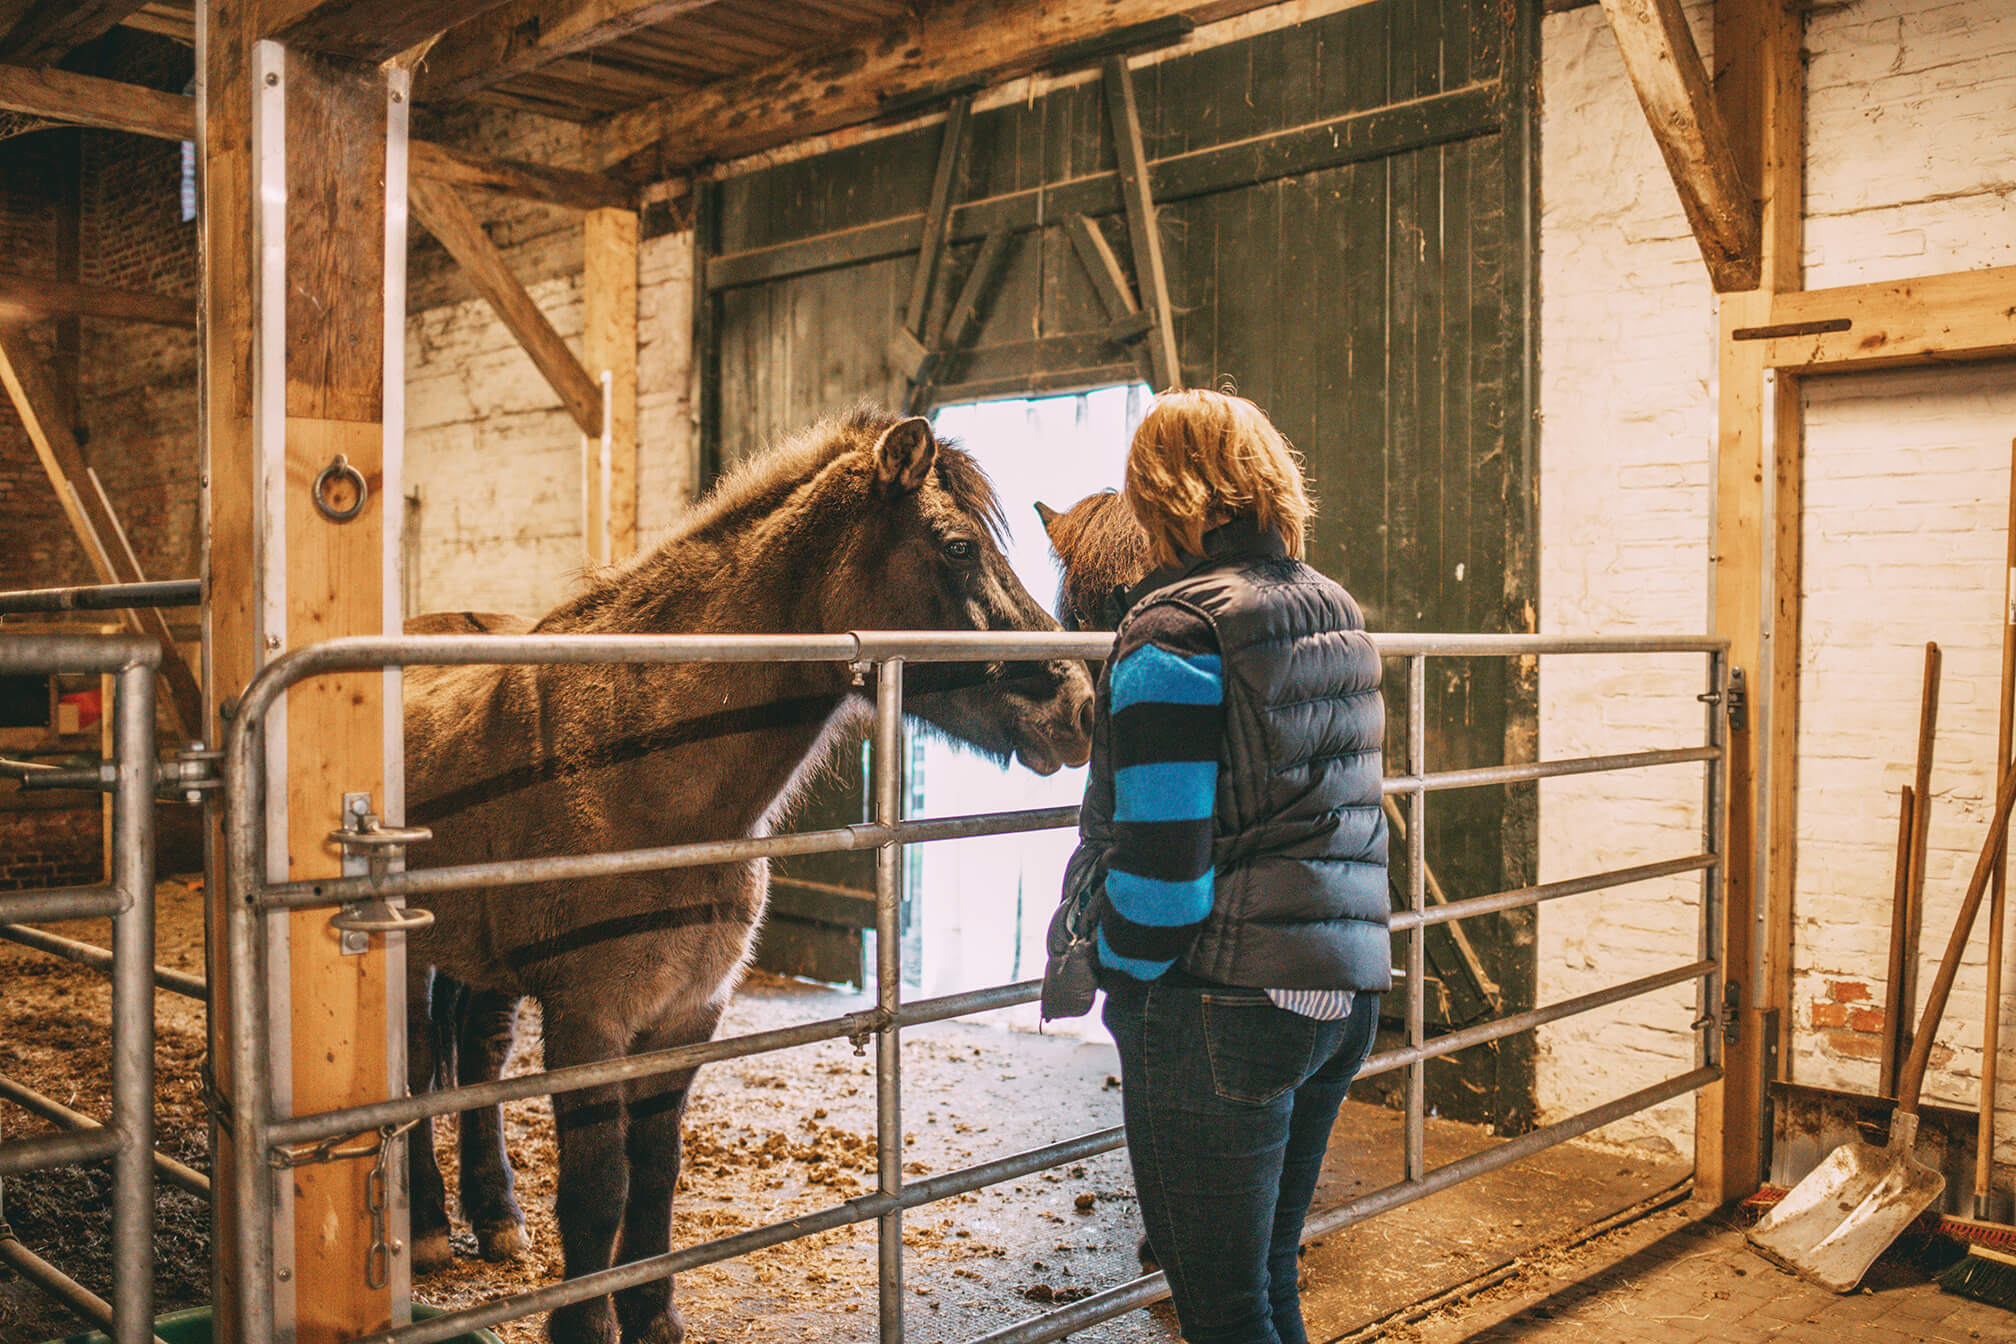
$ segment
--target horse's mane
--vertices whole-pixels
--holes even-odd
[[[582,587],[545,618],[584,616],[607,605],[616,592],[641,569],[659,566],[684,543],[736,528],[779,507],[791,492],[835,460],[852,452],[870,452],[883,433],[906,418],[866,399],[837,415],[824,418],[763,448],[730,467],[706,493],[687,507],[657,544],[624,561],[587,573]],[[940,437],[934,465],[934,477],[961,509],[982,524],[999,544],[1005,545],[1007,524],[997,493],[982,468],[957,440]]]
[[[1089,496],[1049,523],[1049,536],[1063,569],[1057,604],[1059,618],[1070,628],[1100,628],[1106,602],[1115,588],[1132,587],[1150,570],[1146,536],[1117,492],[1109,490]]]

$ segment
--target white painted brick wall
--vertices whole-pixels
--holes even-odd
[[[542,376],[486,303],[471,299],[418,313],[407,321],[407,491],[420,502],[408,517],[411,610],[497,610],[537,615],[563,599],[587,563],[583,534],[581,435]],[[643,242],[639,260],[639,545],[664,532],[693,493],[696,471],[691,412],[691,235],[679,233]],[[532,284],[528,291],[564,339],[579,352],[582,321],[581,275],[573,274]]]
[[[1881,999],[1897,786],[1909,777],[1922,641],[1936,637],[1948,655],[1921,985],[1928,982],[1980,834],[1994,734],[2004,523],[2016,398],[2006,364],[1815,381],[1808,386],[1806,580],[1794,1078],[1872,1090],[1869,1001]],[[1598,9],[1548,17],[1543,30],[1541,628],[1554,633],[1701,629],[1706,619],[1714,321],[1713,295]],[[2016,8],[1998,0],[1858,0],[1809,18],[1808,280],[1815,287],[2016,263]],[[1543,880],[1693,851],[1699,824],[1698,777],[1679,770],[1548,783],[1540,815]],[[1542,910],[1540,949],[1542,1002],[1635,976],[1689,955],[1695,932],[1692,882],[1676,881],[1578,898]],[[1688,740],[1698,729],[1696,669],[1550,660],[1541,673],[1541,745],[1550,756]],[[1560,1116],[1654,1079],[1692,1059],[1679,997],[1543,1032],[1539,1084],[1543,1115]],[[1940,1035],[1930,1095],[1971,1104],[1978,1083],[1982,957],[1975,949]],[[1687,1144],[1692,1110],[1684,1102],[1605,1132],[1611,1137]],[[2005,1007],[2003,1077],[2016,1079],[2016,1016]],[[2016,1156],[2016,1119],[2000,1131],[1999,1155]],[[1706,51],[1706,7],[1694,8],[1696,30]]]

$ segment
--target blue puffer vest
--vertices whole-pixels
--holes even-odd
[[[1202,615],[1216,630],[1223,664],[1226,718],[1216,805],[1215,890],[1212,914],[1180,966],[1195,976],[1239,986],[1384,992],[1391,988],[1386,822],[1381,805],[1383,723],[1382,662],[1353,598],[1335,582],[1287,555],[1278,540],[1242,519],[1209,533],[1206,556],[1150,576],[1133,593],[1132,609],[1174,601]],[[1096,740],[1083,820],[1087,835],[1109,835],[1113,793],[1109,753]],[[1098,737],[1107,723],[1102,678]]]

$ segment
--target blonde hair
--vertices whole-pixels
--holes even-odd
[[[1257,404],[1236,395],[1195,389],[1168,392],[1158,396],[1134,435],[1126,467],[1123,497],[1147,536],[1153,564],[1171,564],[1184,554],[1203,554],[1205,532],[1237,516],[1251,516],[1263,530],[1276,534],[1291,555],[1302,555],[1305,525],[1316,511],[1306,493],[1298,456]]]

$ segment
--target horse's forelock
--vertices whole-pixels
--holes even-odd
[[[954,441],[939,439],[935,468],[938,481],[962,511],[985,528],[998,545],[1005,549],[1008,542],[1008,524],[998,495],[990,479],[974,458]]]

